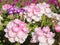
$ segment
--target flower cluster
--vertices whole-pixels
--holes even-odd
[[[3,10],[6,10],[12,7],[12,6],[8,4],[4,4],[2,7]]]
[[[44,26],[41,30],[41,27],[35,28],[35,32],[32,32],[32,36],[31,43],[34,43],[39,42],[39,45],[52,45],[54,42],[55,41],[53,37],[55,36],[55,33],[51,32],[50,33],[50,29],[47,25],[45,28]]]
[[[5,33],[6,31],[5,37],[7,37],[8,38],[10,42],[18,42],[23,43],[27,37],[29,32],[28,28],[26,27],[26,23],[23,22],[17,19],[16,19],[12,21],[8,23],[8,24],[5,30],[4,28]]]
[[[26,18],[28,22],[31,22],[32,20],[37,21],[41,20],[41,16],[44,14],[48,16],[48,17],[52,17],[53,14],[50,8],[50,5],[44,2],[45,3],[40,4],[42,3],[36,4],[31,4],[30,6],[26,6],[24,9],[26,10],[25,18]]]
[[[36,4],[32,4],[28,6],[27,5],[24,9],[26,10],[25,17],[29,23],[30,22],[33,20],[36,21],[40,21],[41,20],[41,16],[44,14],[50,18],[56,18],[58,21],[60,19],[60,15],[57,14],[52,12],[50,8],[50,5],[44,2],[45,3],[40,4],[42,3]]]
[[[18,8],[14,6],[8,4],[4,4],[2,7],[2,8],[5,12],[6,10],[8,14],[13,14],[18,13],[18,14],[25,11],[24,9],[20,8]]]
[[[25,10],[21,8],[20,9],[14,8],[16,7],[12,7],[7,10],[8,12],[8,14],[13,14],[18,13],[18,14],[25,11]]]
[[[38,3],[40,4],[34,3],[36,4],[32,3],[31,5],[29,4],[25,7],[20,8],[7,4],[3,5],[2,8],[2,12],[6,11],[5,12],[8,12],[6,14],[4,13],[5,15],[5,16],[1,14],[3,16],[1,17],[0,15],[0,19],[4,21],[0,21],[4,24],[1,26],[0,27],[4,27],[6,26],[6,28],[4,29],[3,29],[6,34],[5,35],[6,39],[7,37],[9,41],[13,43],[14,42],[18,42],[22,44],[22,42],[23,44],[26,39],[26,38],[29,39],[27,37],[31,36],[32,37],[30,41],[32,43],[39,43],[39,45],[53,45],[53,44],[55,40],[54,36],[55,37],[57,38],[55,35],[56,33],[57,37],[59,32],[60,34],[60,14],[55,13],[51,10],[50,5],[44,2],[42,3]],[[9,14],[13,14],[14,15],[9,15]],[[7,24],[7,23],[8,21],[10,23]],[[30,28],[31,31],[29,31]],[[17,18],[19,19],[14,19]],[[33,1],[35,0],[31,0]],[[21,15],[22,14],[24,15]],[[8,24],[6,25],[8,26],[5,25]]]

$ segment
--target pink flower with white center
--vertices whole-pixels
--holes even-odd
[[[60,32],[60,25],[57,24],[55,27],[55,31],[58,32]]]
[[[4,4],[2,7],[3,10],[6,10],[12,7],[12,6],[8,4]]]
[[[50,29],[49,26],[44,27],[41,29],[41,27],[35,28],[35,31],[34,32],[32,32],[32,38],[31,41],[30,41],[31,43],[36,43],[39,42],[39,45],[52,45],[54,43],[55,40],[54,40],[54,38],[53,38],[55,35],[53,32],[50,32]],[[52,40],[52,43],[51,43]],[[50,39],[51,39],[51,40]],[[49,40],[50,40],[50,41]]]
[[[4,28],[5,34],[6,32],[5,37],[9,39],[9,41],[13,43],[14,42],[18,42],[23,43],[27,37],[29,32],[28,27],[27,29],[27,24],[23,22],[18,19],[16,19],[12,21],[7,24],[6,28],[5,30]]]

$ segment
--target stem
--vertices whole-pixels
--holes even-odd
[[[18,41],[15,45],[21,45]]]

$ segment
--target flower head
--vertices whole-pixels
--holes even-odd
[[[4,4],[2,7],[3,10],[6,10],[12,7],[12,6],[8,4]]]
[[[17,12],[17,8],[13,7],[12,7],[7,10],[8,14],[13,14]]]
[[[35,28],[35,32],[32,32],[32,36],[31,43],[35,43],[39,42],[39,45],[52,45],[54,42],[55,41],[53,37],[55,36],[55,34],[51,32],[50,33],[50,29],[49,26],[45,26],[47,27],[43,27],[41,30],[41,27],[37,28]]]
[[[8,23],[7,27],[6,28],[5,30],[4,28],[5,34],[6,32],[5,37],[7,37],[8,38],[10,42],[18,42],[23,43],[27,37],[29,32],[28,28],[26,27],[26,23],[23,22],[17,19],[14,20]]]
[[[49,16],[48,15],[52,14],[51,13],[50,5],[44,2],[45,3],[40,4],[42,3],[36,4],[32,4],[28,6],[27,5],[24,9],[26,10],[25,18],[26,18],[28,22],[31,22],[32,20],[37,22],[41,20],[41,16],[44,14],[46,15],[49,17],[51,16]]]
[[[12,7],[7,10],[8,14],[13,14],[17,13],[18,14],[22,12],[22,13],[26,11],[25,10],[21,8]]]

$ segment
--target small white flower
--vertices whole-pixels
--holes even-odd
[[[14,38],[9,38],[9,40],[12,44],[13,43],[15,42]]]
[[[40,19],[41,18],[37,18],[34,20],[38,22]]]
[[[33,20],[31,18],[27,18],[27,22],[31,22]]]
[[[45,15],[50,18],[52,18],[53,17],[51,13],[46,13]]]
[[[36,35],[33,35],[31,40],[29,41],[32,43],[36,43],[39,42],[35,39],[37,38]]]
[[[48,45],[48,43],[39,43],[39,45]]]
[[[19,42],[22,44],[25,40],[24,38],[24,41],[21,37],[19,40]]]
[[[4,32],[8,32],[8,30],[6,29],[4,29]]]
[[[51,45],[53,44],[55,40],[52,38],[48,38],[48,44],[52,44]]]
[[[19,41],[18,37],[15,37],[15,41]]]
[[[5,36],[7,38],[9,38],[8,33],[6,33]]]
[[[10,38],[11,36],[12,38],[15,37],[15,33],[11,31],[10,30],[8,34]]]
[[[49,8],[47,8],[45,9],[46,13],[51,13],[51,9]]]
[[[38,37],[39,42],[44,43],[46,43],[47,39],[45,38],[47,37],[41,36]]]

